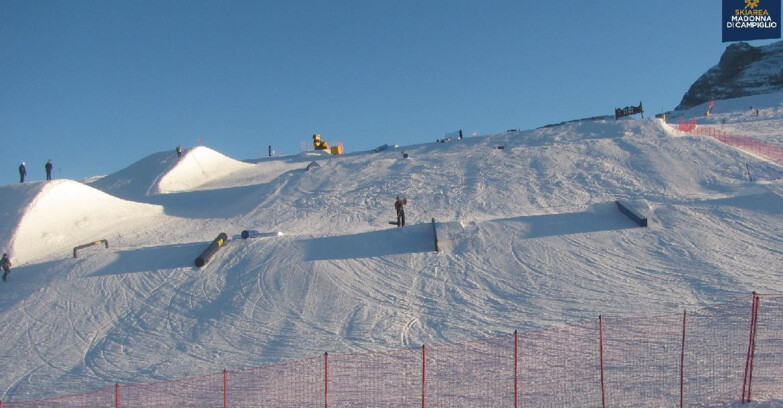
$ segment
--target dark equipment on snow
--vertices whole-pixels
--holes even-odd
[[[97,245],[103,244],[108,250],[109,245],[107,240],[105,239],[101,239],[103,240],[94,241],[94,242],[74,247],[73,252],[73,258],[77,258],[77,250],[86,248]]]
[[[641,100],[639,106],[631,106],[623,108],[615,108],[615,116],[616,120],[622,117],[628,116],[636,114],[641,114],[644,119],[643,113],[644,113]]]
[[[374,151],[371,152],[376,153],[380,152],[389,148],[389,146],[388,144],[384,144],[384,145],[378,147],[372,150]]]
[[[648,227],[648,222],[647,217],[643,215],[635,210],[628,204],[617,200],[616,204],[621,213],[625,215],[633,221],[640,227]]]
[[[196,267],[201,267],[205,265],[218,250],[224,245],[228,238],[225,233],[220,233],[206,249],[196,258],[195,263]]]
[[[262,235],[259,231],[255,230],[243,230],[241,233],[242,238],[244,239],[261,237]]]

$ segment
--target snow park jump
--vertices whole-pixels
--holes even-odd
[[[200,267],[204,266],[225,243],[227,240],[227,235],[224,233],[220,233],[204,251],[196,258],[195,263],[196,267]]]

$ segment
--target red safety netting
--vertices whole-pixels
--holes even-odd
[[[414,407],[421,406],[421,390],[422,366],[421,351],[416,349],[405,349],[387,352],[363,354],[337,355],[329,355],[328,373],[329,385],[329,407]]]
[[[42,400],[36,400],[8,402],[2,402],[2,408],[85,408],[108,407],[115,407],[114,392],[114,387],[92,391],[92,392]]]
[[[324,356],[269,366],[227,372],[227,398],[228,406],[240,408],[261,407],[323,407],[325,397],[324,366]],[[224,407],[222,404],[211,407]]]
[[[711,137],[723,143],[727,144],[768,160],[779,164],[783,164],[783,147],[778,146],[747,136],[734,133],[730,133],[714,127],[699,125],[698,126],[695,119],[688,122],[681,122],[677,124],[678,130],[688,133],[696,135]]]
[[[88,407],[286,407],[606,407],[714,406],[740,402],[783,398],[783,296],[754,294],[711,307],[669,315],[624,318],[607,316],[563,327],[491,337],[477,341],[362,354],[330,355],[263,367],[235,370],[181,380],[139,385],[120,385],[87,393],[43,400],[3,402],[0,408]]]

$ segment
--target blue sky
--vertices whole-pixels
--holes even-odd
[[[461,128],[466,135],[496,133],[512,128],[528,129],[572,119],[613,114],[614,108],[644,103],[649,116],[676,107],[691,83],[717,62],[727,44],[721,42],[721,4],[714,0],[637,2],[633,1],[407,1],[376,0],[336,1],[216,1],[198,0],[70,1],[0,0],[0,184],[18,182],[17,165],[26,161],[29,181],[43,180],[46,159],[53,159],[56,177],[76,179],[117,171],[152,153],[202,144],[239,160],[265,157],[269,145],[284,154],[297,154],[317,131],[329,142],[342,141],[348,152],[371,149],[384,143],[405,145],[431,142]]]

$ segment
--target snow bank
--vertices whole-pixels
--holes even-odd
[[[8,220],[11,226],[17,225],[10,238],[10,252],[16,264],[21,264],[40,259],[68,257],[75,246],[99,239],[109,239],[110,243],[125,230],[138,229],[154,222],[152,217],[163,214],[163,207],[123,200],[104,193],[93,188],[71,180],[57,180],[46,183],[38,183],[29,189],[28,205],[20,205],[19,218]]]
[[[156,189],[158,193],[172,193],[196,190],[210,182],[224,178],[239,171],[252,169],[254,165],[235,160],[206,147],[200,146],[189,150],[170,170],[161,177],[157,184]]]

